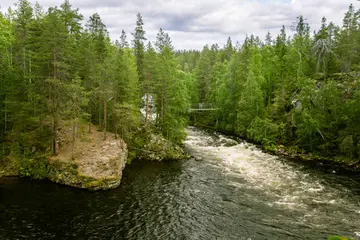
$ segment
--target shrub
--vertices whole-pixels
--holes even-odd
[[[250,139],[262,144],[266,147],[268,147],[272,148],[273,145],[275,145],[278,138],[280,134],[280,130],[281,130],[280,126],[274,123],[269,119],[265,118],[266,119],[262,119],[258,117],[256,117],[252,122],[249,129],[247,131],[247,137]]]

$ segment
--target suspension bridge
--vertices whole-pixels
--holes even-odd
[[[193,112],[210,111],[216,111],[220,109],[216,107],[211,103],[194,103],[196,104],[192,104],[190,110],[189,108],[189,112]]]

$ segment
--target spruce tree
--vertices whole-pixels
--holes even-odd
[[[146,33],[143,27],[144,24],[142,15],[139,12],[137,15],[136,27],[133,33],[132,34],[134,38],[132,41],[133,47],[135,51],[136,61],[138,74],[140,83],[141,85],[144,80],[145,76],[144,75],[144,62],[145,50],[144,41],[146,41],[145,35]],[[142,89],[142,93],[145,93],[144,89]]]

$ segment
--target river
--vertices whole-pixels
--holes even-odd
[[[0,178],[0,239],[175,239],[238,239],[250,240],[261,239],[326,239],[331,235],[345,235],[355,239],[360,238],[360,183],[359,176],[339,175],[331,171],[321,171],[310,166],[283,159],[264,153],[253,145],[243,142],[239,143],[220,134],[214,134],[190,127],[188,131],[189,135],[185,143],[186,149],[200,161],[190,160],[159,162],[134,162],[126,167],[121,186],[114,190],[95,193],[54,184],[50,182],[13,178]]]

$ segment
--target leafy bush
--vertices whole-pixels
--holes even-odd
[[[353,240],[349,238],[348,237],[338,236],[331,236],[327,239],[330,240]]]
[[[30,177],[36,179],[42,179],[47,178],[48,175],[51,170],[51,165],[49,164],[49,160],[44,156],[39,156],[41,157],[27,159],[23,159],[19,160],[20,167],[19,171],[19,175],[22,177]]]
[[[274,123],[269,119],[268,118],[262,119],[258,117],[256,117],[251,124],[249,129],[247,131],[247,137],[250,139],[262,144],[266,147],[268,147],[273,148],[280,134],[280,126]]]

